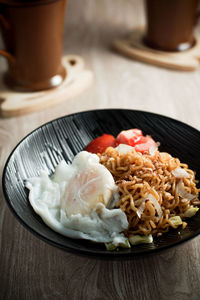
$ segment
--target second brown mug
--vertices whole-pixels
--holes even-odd
[[[194,34],[194,28],[197,21],[197,12],[198,0],[146,0],[146,11],[147,27],[146,34],[144,40],[147,45],[151,47],[159,50],[170,51],[182,51],[186,50],[190,48],[194,45],[195,41]]]

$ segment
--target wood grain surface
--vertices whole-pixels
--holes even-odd
[[[63,81],[61,85],[54,89],[50,89],[31,93],[29,92],[18,92],[10,90],[5,84],[1,77],[0,80],[0,91],[2,87],[0,110],[0,116],[5,117],[12,117],[22,115],[29,113],[36,112],[59,104],[64,101],[65,102],[69,99],[74,97],[80,94],[84,91],[89,88],[93,81],[93,72],[89,70],[85,69],[85,63],[82,57],[76,55],[67,55],[62,58],[64,68],[65,67],[67,76]]]
[[[145,28],[137,28],[132,31],[131,35],[125,39],[118,39],[113,41],[113,48],[121,54],[141,62],[147,63],[151,64],[155,66],[160,66],[166,68],[182,71],[194,71],[199,68],[200,60],[200,40],[196,37],[196,42],[194,46],[187,51],[177,52],[171,52],[161,51],[150,48],[144,44],[143,39],[145,32]]]
[[[7,157],[15,145],[28,133],[45,122],[70,113],[91,109],[104,108],[127,108],[144,110],[163,114],[185,122],[200,130],[200,70],[193,72],[184,72],[168,70],[148,65],[123,57],[111,50],[111,40],[118,38],[122,38],[136,26],[141,26],[145,23],[143,1],[139,0],[69,0],[66,14],[64,54],[72,53],[83,56],[88,67],[94,71],[95,81],[92,87],[81,95],[49,109],[23,116],[6,119],[0,119],[0,171],[1,175]],[[14,217],[9,210],[1,192],[0,197],[0,299],[43,299],[96,300],[125,299],[144,300],[155,299],[196,300],[200,299],[200,236],[176,248],[155,255],[140,257],[125,261],[108,261],[74,255],[57,249],[41,241],[25,229]],[[4,59],[0,57],[0,66],[1,72],[7,68]]]

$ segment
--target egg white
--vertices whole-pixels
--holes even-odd
[[[112,242],[116,245],[125,242],[125,237],[122,232],[128,228],[128,222],[125,213],[120,209],[112,209],[118,198],[117,188],[111,174],[104,166],[99,163],[99,158],[96,154],[92,154],[82,150],[74,159],[71,165],[62,160],[57,167],[53,176],[49,177],[47,171],[41,171],[40,176],[28,179],[25,186],[30,190],[29,195],[29,200],[34,210],[50,228],[59,233],[70,238],[85,239],[97,242]]]

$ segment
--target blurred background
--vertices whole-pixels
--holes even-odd
[[[63,54],[77,54],[83,57],[87,67],[94,72],[94,81],[92,85],[88,90],[76,97],[68,100],[54,107],[34,113],[14,118],[9,121],[10,132],[16,131],[18,126],[13,126],[17,119],[20,129],[24,122],[30,125],[25,127],[23,132],[19,131],[19,139],[38,126],[52,119],[75,112],[103,108],[128,108],[149,111],[162,114],[176,118],[200,129],[199,119],[200,107],[199,94],[200,74],[200,70],[189,72],[176,71],[158,67],[133,60],[121,55],[112,49],[111,44],[114,39],[127,36],[136,27],[145,25],[145,16],[144,1],[140,0],[68,0],[65,17],[64,40],[64,45]],[[0,56],[0,68],[2,73],[6,68],[6,62],[4,58]],[[195,30],[199,32],[199,24]],[[6,124],[4,120],[2,126]],[[2,41],[0,45],[2,48]]]
[[[95,81],[93,86],[86,94],[80,96],[78,102],[72,99],[69,106],[72,110],[93,109],[95,104],[95,108],[103,108],[109,104],[110,107],[119,107],[146,110],[160,113],[184,120],[190,124],[191,117],[196,111],[192,105],[192,99],[199,100],[200,71],[190,72],[184,72],[164,69],[129,59],[111,50],[111,42],[116,38],[123,37],[130,33],[134,27],[145,26],[145,14],[144,1],[140,0],[116,0],[112,1],[102,0],[79,0],[69,1],[67,7],[64,45],[65,53],[75,53],[81,55],[86,60],[87,66],[93,70],[95,75]],[[188,106],[187,115],[184,114],[183,106]],[[84,107],[84,98],[87,97],[87,107]],[[175,115],[175,111],[174,106],[176,106],[178,115]],[[192,124],[199,128],[199,124]],[[197,111],[200,112],[200,103]],[[158,107],[158,102],[159,100],[160,106]]]
[[[145,22],[144,0],[68,0],[65,18],[64,43],[64,54],[77,54],[82,56],[85,60],[86,66],[94,72],[95,79],[91,88],[79,96],[53,108],[42,111],[37,113],[41,119],[49,114],[49,119],[59,117],[61,110],[63,115],[84,110],[111,107],[116,107],[136,109],[157,112],[183,120],[190,124],[192,114],[199,112],[200,108],[194,109],[192,106],[192,99],[196,100],[199,99],[199,93],[200,71],[190,72],[181,72],[157,67],[129,59],[119,54],[111,49],[111,44],[114,39],[126,36],[135,27],[144,26]],[[0,57],[1,71],[7,67],[4,58]],[[188,105],[187,114],[181,108]],[[32,119],[32,115],[26,115],[27,120]],[[193,124],[194,126],[199,127],[199,124]],[[161,105],[158,107],[158,100]]]

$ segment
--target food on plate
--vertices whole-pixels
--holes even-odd
[[[168,153],[158,151],[159,143],[155,142],[149,135],[144,136],[140,129],[132,129],[120,132],[116,138],[110,134],[105,134],[90,143],[85,150],[77,154],[71,165],[61,160],[54,173],[50,178],[46,172],[42,171],[39,177],[31,178],[27,180],[26,186],[29,190],[29,200],[36,213],[40,215],[44,222],[55,231],[68,237],[90,240],[96,242],[105,243],[107,250],[114,250],[119,247],[129,248],[133,245],[144,243],[152,243],[155,236],[160,236],[171,228],[177,229],[180,225],[184,229],[187,225],[187,218],[193,217],[197,213],[200,202],[198,198],[200,190],[196,185],[195,173],[191,170],[177,158],[173,157]]]
[[[88,146],[87,146],[85,150],[92,153],[103,153],[107,148],[108,147],[115,147],[116,143],[116,140],[113,135],[105,134],[103,134],[103,135],[91,141]]]
[[[80,238],[102,243],[111,242],[115,245],[124,244],[126,240],[123,231],[128,228],[128,222],[125,213],[120,209],[113,209],[118,198],[117,187],[111,174],[104,166],[99,163],[99,157],[95,154],[83,151],[76,155],[71,165],[67,164],[65,161],[61,161],[57,167],[53,176],[49,177],[47,173],[42,171],[39,177],[32,178],[27,180],[26,187],[30,190],[29,197],[30,203],[37,214],[39,214],[45,223],[54,230],[59,233],[72,238]]]
[[[137,129],[131,129],[129,130],[125,130],[120,132],[116,139],[117,144],[125,144],[131,146],[135,148],[135,151],[143,153],[153,147],[157,146],[155,142],[152,138],[151,136],[147,135],[148,136],[143,136],[143,134],[141,130]]]
[[[180,162],[178,158],[174,158],[169,154],[156,150],[153,155],[149,153],[142,154],[129,146],[125,152],[126,145],[124,145],[121,152],[120,148],[108,148],[103,154],[99,154],[100,162],[111,172],[118,187],[119,196],[119,200],[115,207],[122,209],[126,214],[129,225],[126,235],[129,239],[133,235],[150,236],[148,235],[158,236],[172,228],[176,228],[181,225],[184,229],[187,225],[185,218],[194,216],[198,209],[199,202],[198,195],[200,190],[196,186],[195,175],[193,171],[189,169],[187,165]]]
[[[147,135],[148,136],[143,136],[143,134],[141,130],[137,129],[130,129],[128,130],[124,130],[120,132],[116,138],[114,138],[114,136],[107,134],[103,134],[102,136],[98,137],[90,142],[86,148],[85,150],[92,153],[102,153],[109,147],[114,147],[121,144],[125,144],[134,147],[134,149],[138,152],[144,153],[144,152],[150,150],[148,149],[156,147],[157,149],[157,143],[153,140],[151,136]]]

